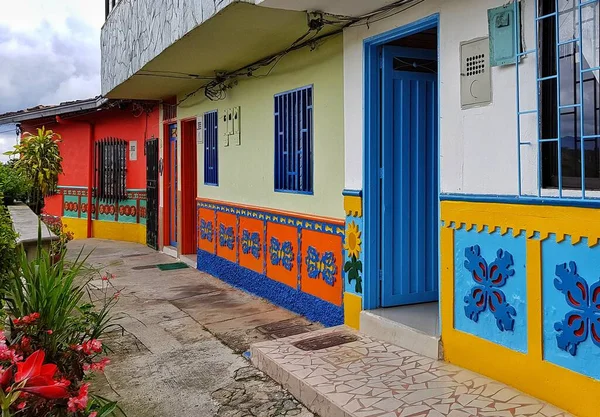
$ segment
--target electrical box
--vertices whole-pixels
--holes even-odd
[[[238,107],[234,107],[232,110],[233,128],[232,139],[234,144],[238,146],[242,145],[241,144],[241,135],[240,131],[241,121],[241,109],[238,105]]]
[[[137,161],[137,141],[130,141],[129,144],[129,160],[132,161]]]
[[[230,114],[230,109],[227,109],[223,111],[223,143],[225,147],[229,147],[229,126]]]
[[[461,99],[461,108],[467,108],[485,105],[491,103],[492,98],[491,93],[491,74],[489,62],[489,38],[479,38],[460,43],[461,81],[460,87]]]
[[[517,2],[518,13],[515,13],[515,4],[513,3],[492,9],[488,9],[488,21],[490,45],[490,64],[493,67],[517,63],[517,53],[521,50],[521,46],[520,31],[521,33],[520,23],[517,19],[517,15],[521,15],[520,11],[521,3]]]
[[[204,125],[203,120],[204,122],[204,116],[199,114],[196,118],[196,136],[197,136],[196,140],[198,145],[203,144],[204,142]]]

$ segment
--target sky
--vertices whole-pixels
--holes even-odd
[[[35,106],[39,104],[57,104],[61,102],[92,97],[100,95],[100,29],[104,21],[104,0],[18,0],[6,2],[0,15],[0,114]],[[11,148],[17,142],[13,126],[0,125],[0,154]],[[1,155],[0,160],[4,160],[8,157]]]

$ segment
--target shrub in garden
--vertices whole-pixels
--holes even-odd
[[[61,255],[66,250],[66,246],[69,241],[73,240],[74,236],[72,232],[66,230],[65,226],[62,222],[61,218],[57,216],[48,215],[42,214],[41,219],[51,232],[55,234],[59,239],[53,242],[51,248],[51,254],[53,257],[57,257]]]
[[[4,163],[0,163],[0,191],[3,195],[4,204],[12,204],[17,201],[27,202],[28,196],[31,190],[31,182],[28,177],[23,174],[24,173],[15,167],[15,160]]]
[[[5,206],[0,203],[0,283],[5,280],[9,272],[15,267],[16,261],[16,243],[17,235],[13,230],[11,218]],[[1,198],[1,192],[0,194],[0,200]]]
[[[102,288],[98,291],[90,290],[89,284],[94,275],[100,273],[84,265],[87,259],[80,254],[73,262],[65,260],[65,251],[56,259],[48,252],[38,249],[38,257],[30,262],[21,250],[19,256],[20,271],[12,275],[2,290],[2,297],[6,312],[4,332],[0,333],[0,403],[3,417],[12,416],[26,417],[43,416],[103,417],[116,414],[119,410],[116,403],[91,395],[89,378],[93,372],[102,372],[109,361],[104,355],[107,351],[100,338],[112,327],[110,311],[118,299],[113,293],[112,275],[105,275],[102,280]]]

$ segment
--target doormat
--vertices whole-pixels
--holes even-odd
[[[182,269],[188,268],[187,264],[183,262],[175,262],[177,263],[157,264],[156,267],[160,269],[158,270],[164,271]]]
[[[359,338],[355,335],[347,333],[335,333],[333,334],[326,334],[324,335],[302,340],[292,344],[294,346],[299,349],[306,351],[312,351],[324,349],[352,342],[359,340]]]

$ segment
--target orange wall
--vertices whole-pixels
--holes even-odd
[[[115,109],[103,110],[88,114],[75,117],[63,116],[64,123],[58,123],[53,120],[48,121],[36,120],[21,124],[23,131],[34,133],[36,128],[43,126],[60,134],[62,138],[59,148],[63,159],[63,173],[59,179],[59,186],[88,186],[89,174],[89,123],[94,123],[94,140],[98,141],[107,137],[112,137],[128,141],[137,141],[138,148],[137,155],[137,161],[129,161],[129,153],[127,165],[127,189],[146,189],[144,142],[145,138],[159,137],[159,119],[158,104],[153,111],[147,117],[145,113],[136,118],[130,106],[123,110]],[[62,215],[62,196],[54,196],[47,199],[45,211],[49,214],[56,215]]]

